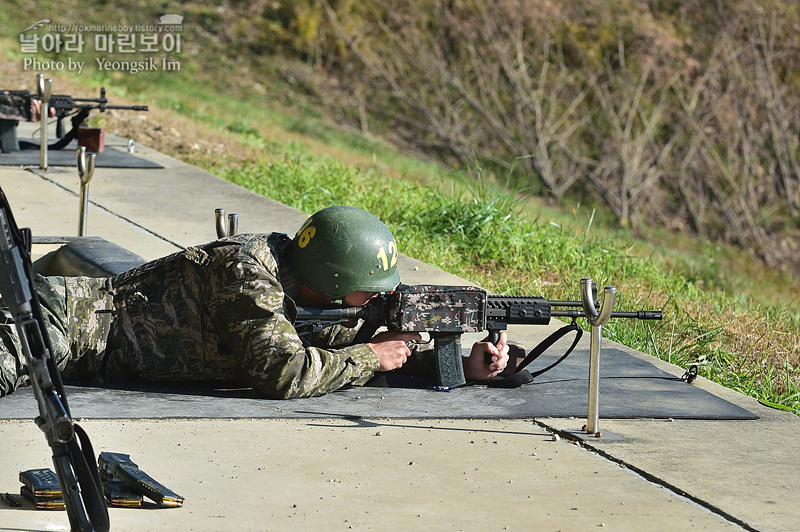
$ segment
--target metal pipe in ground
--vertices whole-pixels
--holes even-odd
[[[225,223],[225,210],[222,208],[215,208],[215,226],[216,230],[217,238],[223,238],[227,236],[227,229]]]
[[[238,232],[238,219],[239,215],[235,213],[228,214],[228,236],[235,236]]]
[[[80,195],[79,218],[78,236],[86,236],[87,227],[88,207],[89,183],[94,173],[96,153],[91,153],[87,154],[85,146],[80,146],[77,151],[77,164],[80,181]]]
[[[587,425],[583,428],[587,434],[600,435],[599,422],[599,391],[600,377],[599,373],[600,359],[600,349],[602,341],[602,325],[610,319],[615,302],[616,288],[611,286],[605,287],[602,304],[598,310],[596,303],[597,285],[589,278],[581,280],[581,295],[584,312],[591,326],[590,345],[589,380]]]
[[[37,86],[38,94],[41,104],[40,111],[40,119],[41,123],[40,132],[40,169],[44,170],[48,170],[48,148],[47,131],[49,115],[49,101],[52,91],[52,78],[45,78],[41,73],[37,75]]]
[[[595,434],[599,432],[599,378],[600,346],[602,338],[602,326],[591,325],[590,338],[589,382],[588,399],[588,407],[587,422],[585,431],[589,434]]]
[[[235,213],[228,214],[227,219],[227,226],[226,224],[225,209],[221,208],[215,208],[215,226],[218,239],[224,238],[228,236],[235,236],[238,232],[238,225],[239,215]]]

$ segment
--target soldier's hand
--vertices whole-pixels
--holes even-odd
[[[466,380],[485,380],[493,377],[501,373],[505,368],[509,359],[509,346],[507,342],[507,335],[505,331],[501,331],[497,345],[487,341],[481,342],[476,342],[473,346],[469,357],[464,360],[464,372]],[[487,365],[486,360],[485,353],[489,354],[491,358],[491,363]]]
[[[41,117],[41,110],[42,102],[37,99],[32,99],[32,121],[35,122],[39,121]],[[55,116],[55,107],[48,107],[48,115],[51,117]]]
[[[379,371],[389,371],[401,367],[406,361],[411,352],[406,342],[417,342],[421,341],[421,337],[418,333],[402,332],[389,332],[378,333],[367,344],[377,355],[380,365]]]

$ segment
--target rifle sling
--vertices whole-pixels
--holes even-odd
[[[54,143],[49,145],[48,149],[58,150],[66,147],[72,140],[77,139],[78,129],[84,121],[89,116],[89,109],[80,109],[76,115],[71,119],[72,127],[64,136]]]
[[[577,345],[583,334],[583,330],[573,321],[573,322],[561,328],[553,333],[533,349],[531,351],[517,368],[516,372],[519,372],[536,359],[557,341],[573,330],[576,334],[573,343],[557,361],[546,367],[531,374],[534,378],[548,371],[560,363],[569,356]]]
[[[95,532],[107,532],[110,528],[110,521],[106,502],[103,494],[101,481],[92,445],[86,432],[78,425],[74,423],[75,437],[67,444],[73,459],[76,476],[80,484],[82,497],[92,528]]]
[[[573,319],[573,322],[564,326],[551,334],[536,346],[517,367],[514,373],[510,376],[489,381],[488,386],[493,387],[511,388],[520,386],[532,382],[534,378],[550,370],[567,358],[574,350],[582,336],[583,331]],[[575,338],[572,344],[558,360],[544,368],[531,373],[525,368],[540,356],[556,342],[572,331],[576,333]]]

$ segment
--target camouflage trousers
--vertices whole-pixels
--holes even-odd
[[[78,379],[93,380],[98,377],[113,322],[112,303],[106,280],[83,277],[46,277],[36,276],[34,283],[41,307],[54,358],[65,377]],[[3,307],[0,311],[0,397],[9,394],[19,387],[29,384],[24,368],[26,364],[16,327],[8,310]]]

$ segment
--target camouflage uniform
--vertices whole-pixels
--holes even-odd
[[[22,120],[32,121],[32,99],[29,91],[9,90],[0,89],[0,119],[17,121]]]
[[[169,255],[109,279],[49,277],[36,280],[56,358],[68,377],[113,380],[137,378],[162,381],[224,379],[244,381],[269,398],[288,398],[320,395],[348,384],[364,384],[380,366],[376,354],[364,344],[350,346],[356,331],[335,325],[303,343],[292,325],[300,285],[285,259],[290,239],[282,233],[238,235]],[[0,397],[24,383],[19,371],[21,355],[15,329],[7,321],[0,328]]]

